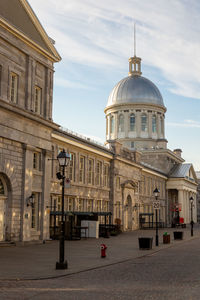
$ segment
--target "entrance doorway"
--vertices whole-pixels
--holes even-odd
[[[7,196],[7,188],[5,182],[1,176],[0,177],[0,241],[5,241],[5,237],[6,221],[6,214]]]

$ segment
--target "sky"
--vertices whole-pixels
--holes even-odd
[[[136,55],[142,58],[142,75],[154,82],[162,94],[166,108],[165,131],[169,149],[182,148],[182,155],[186,162],[193,163],[195,170],[200,170],[200,54],[200,0],[103,0],[99,1],[91,0],[29,0],[30,4],[48,35],[56,42],[55,46],[62,58],[61,62],[55,63],[53,121],[68,129],[101,142],[105,142],[106,124],[104,110],[107,104],[108,97],[112,89],[120,80],[128,75],[128,58],[134,54],[133,24],[136,23]]]

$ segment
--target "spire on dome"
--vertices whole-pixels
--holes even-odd
[[[129,60],[129,76],[141,76],[142,72],[141,71],[141,58],[140,58],[136,56],[136,25],[134,22],[134,57],[130,57]]]

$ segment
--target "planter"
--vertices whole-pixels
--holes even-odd
[[[173,232],[174,236],[174,240],[182,240],[183,238],[183,232],[181,231],[177,231]]]
[[[144,250],[148,250],[152,249],[153,239],[153,237],[140,237],[139,239],[138,237],[139,245],[139,249]]]
[[[163,244],[169,244],[170,242],[170,236],[168,233],[167,235],[163,235]]]

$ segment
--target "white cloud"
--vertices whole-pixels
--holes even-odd
[[[61,78],[55,78],[55,84],[56,86],[60,86],[66,88],[83,89],[90,90],[94,90],[94,88],[92,88],[92,87],[85,84],[80,83]]]
[[[44,1],[38,0],[29,0],[39,18],[42,22],[49,35],[56,40],[56,47],[61,54],[65,61],[78,62],[79,64],[113,69],[113,65],[118,71],[129,67],[122,65],[122,61],[130,55],[130,48],[133,48],[133,37],[131,37],[132,25],[133,18],[137,23],[137,54],[142,57],[145,64],[158,68],[163,75],[172,85],[169,89],[172,93],[178,94],[187,97],[200,98],[200,58],[199,54],[200,44],[200,5],[198,0],[189,1],[177,0],[145,0],[141,1],[135,0],[104,0],[98,1],[88,0],[58,1],[48,0],[48,7]]]
[[[200,128],[200,122],[193,120],[184,120],[184,122],[183,123],[171,122],[167,122],[166,124],[167,126],[176,127],[192,128]]]

